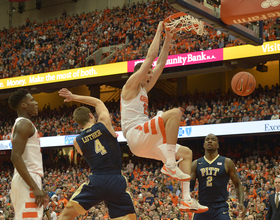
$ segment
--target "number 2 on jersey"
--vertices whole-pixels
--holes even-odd
[[[207,187],[212,187],[212,183],[213,177],[212,176],[208,176],[207,179],[207,184],[206,182]]]
[[[99,139],[96,139],[95,142],[95,150],[96,154],[101,153],[101,155],[103,155],[107,153],[106,149],[105,148],[101,143]]]
[[[144,109],[144,114],[147,115],[148,115],[147,108],[148,110],[148,106],[145,102],[143,105]]]

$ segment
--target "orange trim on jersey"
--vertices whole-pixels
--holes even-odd
[[[155,119],[152,119],[151,122],[151,128],[153,136],[154,134],[158,134],[157,133],[155,122]]]
[[[25,208],[37,208],[36,204],[33,202],[26,202],[25,204]]]
[[[183,183],[182,181],[181,186],[182,192],[181,190],[182,194],[182,199],[184,199],[184,192],[183,194],[184,190]]]
[[[138,126],[134,128],[137,129],[141,131],[142,130],[142,126],[138,125]]]
[[[37,218],[38,217],[38,213],[36,212],[25,212],[23,213],[22,214],[22,218]]]
[[[163,139],[163,143],[166,143],[166,135],[165,131],[164,122],[162,118],[160,117],[158,117],[158,121],[161,133],[162,133]]]
[[[149,122],[146,122],[144,125],[144,133],[149,133],[149,126],[148,128]]]
[[[32,191],[30,194],[30,198],[35,198],[35,197]]]

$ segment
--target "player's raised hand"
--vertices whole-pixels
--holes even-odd
[[[58,93],[59,93],[60,96],[65,97],[64,102],[69,102],[73,101],[73,96],[72,92],[71,92],[67,89],[65,88],[61,88],[63,89],[60,89]]]

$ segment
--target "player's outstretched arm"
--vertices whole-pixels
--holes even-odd
[[[85,96],[73,94],[68,89],[64,88],[63,88],[58,92],[60,96],[65,97],[64,102],[69,102],[74,101],[86,104],[95,107],[96,112],[99,117],[98,118],[98,122],[102,122],[112,134],[114,136],[116,135],[112,126],[110,115],[108,110],[104,103],[100,100],[100,99],[88,96]]]
[[[100,99],[88,96],[78,95],[72,93],[72,92],[65,88],[63,88],[58,92],[60,96],[65,97],[64,102],[70,102],[74,101],[86,104],[95,107],[97,115],[100,117],[103,114],[108,115],[109,119],[110,118],[108,109],[107,108],[103,102]]]
[[[153,62],[156,58],[158,55],[161,34],[163,30],[164,26],[163,27],[163,22],[159,22],[155,36],[148,50],[148,52],[145,60],[141,66],[140,69],[130,76],[130,77],[125,84],[123,88],[125,90],[130,90],[137,89],[139,84],[145,77],[148,73],[150,68],[151,68]]]
[[[35,198],[35,204],[39,207],[41,207],[44,203],[45,196],[44,192],[40,189],[36,183],[30,175],[22,158],[22,155],[25,149],[25,147],[29,137],[33,135],[35,131],[33,126],[30,121],[23,119],[16,124],[16,125],[14,129],[13,136],[13,140],[12,144],[13,146],[11,156],[11,160],[17,170],[19,174],[26,183],[32,190],[34,194]]]
[[[242,185],[239,178],[234,164],[232,160],[226,157],[225,162],[228,169],[228,174],[235,186],[236,192],[236,196],[238,197],[239,209],[244,212],[243,213],[244,216],[243,217],[245,216],[245,212],[246,212],[244,205],[244,193]]]
[[[156,66],[153,71],[153,77],[151,80],[151,81],[146,89],[147,89],[147,92],[151,90],[157,81],[162,72],[164,68],[168,57],[170,45],[173,37],[173,33],[170,33],[172,32],[166,30],[166,35],[163,47],[161,51],[158,59],[157,62]]]

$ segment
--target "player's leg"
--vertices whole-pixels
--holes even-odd
[[[100,187],[99,188],[100,184],[105,184],[95,175],[90,175],[89,178],[89,182],[85,183],[82,184],[76,191],[71,198],[62,212],[59,219],[62,220],[71,220],[77,216],[81,214],[83,214],[93,206],[99,204],[102,200],[98,198],[102,197],[102,191],[99,191]]]
[[[166,133],[166,143],[172,145],[176,145],[177,141],[178,132],[182,115],[181,111],[177,108],[173,108],[175,109],[172,109],[162,113],[160,117],[163,119],[165,129]],[[174,149],[175,151],[175,146]]]
[[[11,191],[11,199],[14,207],[15,213],[15,220],[23,220],[21,219],[27,220],[36,218],[37,219],[42,219],[43,215],[43,207],[42,205],[39,209],[36,205],[35,202],[35,198],[33,192],[18,173],[15,173],[12,180]],[[41,178],[40,176],[36,174],[30,173],[31,176],[36,183],[39,187],[40,189],[42,186]]]
[[[166,157],[166,162],[162,170],[163,173],[181,181],[190,179],[190,165],[189,168],[185,168],[185,166],[180,166],[180,170],[177,166],[175,162],[176,162],[175,152],[177,140],[178,132],[182,115],[181,111],[179,109],[175,108],[173,109],[165,112],[160,116],[163,120],[164,125],[165,129],[166,139],[166,145],[164,145],[160,146],[160,150],[161,149],[166,153],[164,153]],[[186,155],[184,155],[183,160],[184,160],[183,164],[187,164],[187,163],[191,165],[192,155],[192,154],[191,150],[186,150]],[[181,167],[186,171],[181,170],[180,171]],[[184,159],[184,157],[187,158],[188,159]]]
[[[108,193],[107,198],[105,201],[108,207],[110,219],[123,220],[136,220],[136,217],[135,210],[132,198],[129,192],[127,190],[126,192],[127,186],[127,180],[125,176],[119,175],[117,175],[113,178],[109,177],[107,177],[111,179],[108,182]]]
[[[74,206],[66,206],[63,210],[59,218],[61,220],[68,220],[73,219],[80,214],[84,214],[82,213],[78,213],[75,208]]]
[[[190,193],[190,180],[183,180],[181,182],[182,196],[182,200],[180,205],[179,208],[181,211],[189,211],[197,213],[202,213],[207,211],[209,207],[200,205],[196,200],[191,198]],[[192,152],[189,148],[181,145],[176,153],[176,158],[179,159],[181,158],[182,160],[179,164],[179,169],[180,167],[181,171],[189,175],[191,174],[192,153]]]

